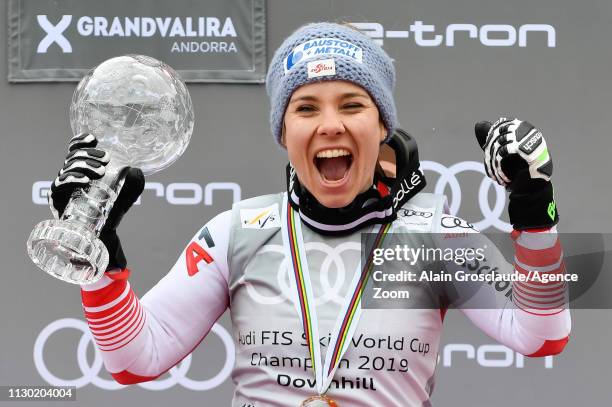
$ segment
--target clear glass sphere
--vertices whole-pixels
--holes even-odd
[[[91,132],[99,141],[99,146],[111,152],[114,165],[127,165],[140,168],[145,175],[150,175],[167,167],[180,157],[188,145],[194,126],[194,115],[191,99],[186,86],[177,73],[168,65],[151,57],[139,55],[126,55],[107,60],[91,70],[79,83],[73,95],[70,111],[70,121],[73,133]]]

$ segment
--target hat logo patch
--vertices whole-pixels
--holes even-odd
[[[334,58],[329,58],[331,59],[320,60],[308,62],[307,67],[308,77],[311,78],[334,75],[336,74],[335,63]]]
[[[334,38],[320,38],[307,41],[297,46],[288,54],[283,63],[286,75],[297,63],[318,57],[334,55],[347,57],[359,63],[363,63],[363,49],[350,42]]]

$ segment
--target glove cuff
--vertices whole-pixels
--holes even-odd
[[[508,209],[510,221],[515,230],[521,230],[537,228],[549,228],[558,223],[559,215],[554,197],[554,193],[552,183],[538,179],[540,186],[535,190],[527,188],[519,190],[515,190],[510,193],[509,200],[509,209]]]
[[[107,270],[105,273],[106,276],[112,280],[115,281],[127,280],[129,277],[131,272],[127,267],[123,269]]]
[[[120,240],[115,230],[107,230],[103,229],[99,237],[106,247],[108,251],[109,256],[109,260],[108,265],[105,271],[108,271],[114,269],[125,269],[127,265],[127,261],[124,254],[121,244]]]

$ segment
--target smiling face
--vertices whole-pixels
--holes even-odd
[[[387,133],[376,105],[364,89],[350,82],[342,81],[323,81],[300,86],[291,96],[284,117],[283,145],[287,148],[290,161],[296,171],[300,183],[323,205],[329,208],[341,208],[351,203],[357,195],[371,187],[380,146]]]

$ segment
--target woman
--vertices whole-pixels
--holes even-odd
[[[476,325],[498,341],[526,355],[539,356],[560,353],[568,339],[570,320],[559,284],[514,283],[512,296],[517,307],[511,306],[509,298],[489,285],[470,285],[455,298],[426,284],[412,284],[411,294],[424,300],[410,309],[372,309],[359,305],[373,256],[361,264],[358,250],[362,232],[375,233],[365,248],[374,256],[393,231],[401,243],[419,247],[432,244],[423,232],[445,232],[434,239],[438,247],[455,248],[486,244],[485,238],[472,232],[470,223],[446,214],[444,197],[419,192],[425,184],[409,139],[396,131],[397,121],[393,96],[395,74],[391,60],[376,43],[350,27],[327,22],[303,26],[282,43],[271,62],[266,87],[271,100],[271,128],[277,142],[288,151],[287,192],[248,199],[210,220],[192,239],[168,275],[138,301],[127,281],[129,273],[115,230],[121,218],[142,191],[144,180],[140,171],[132,168],[101,236],[111,254],[111,267],[100,282],[82,287],[85,314],[108,371],[123,385],[154,379],[179,362],[195,348],[229,306],[237,349],[232,377],[236,385],[232,406],[351,405],[414,406],[429,405],[444,312],[453,300]],[[501,119],[493,125],[485,122],[476,125],[477,138],[484,149],[487,174],[510,189],[510,219],[515,227],[516,273],[535,267],[552,274],[563,270],[555,228],[558,216],[551,211],[550,159],[540,133],[525,121]],[[107,155],[95,149],[96,139],[89,134],[74,138],[69,157],[52,187],[52,205],[60,215],[72,189],[104,174]],[[377,166],[380,147],[385,142],[395,151],[395,178],[387,178]],[[498,265],[502,258],[490,245],[483,260]],[[339,274],[321,278],[333,261]],[[549,300],[537,301],[543,291]]]

